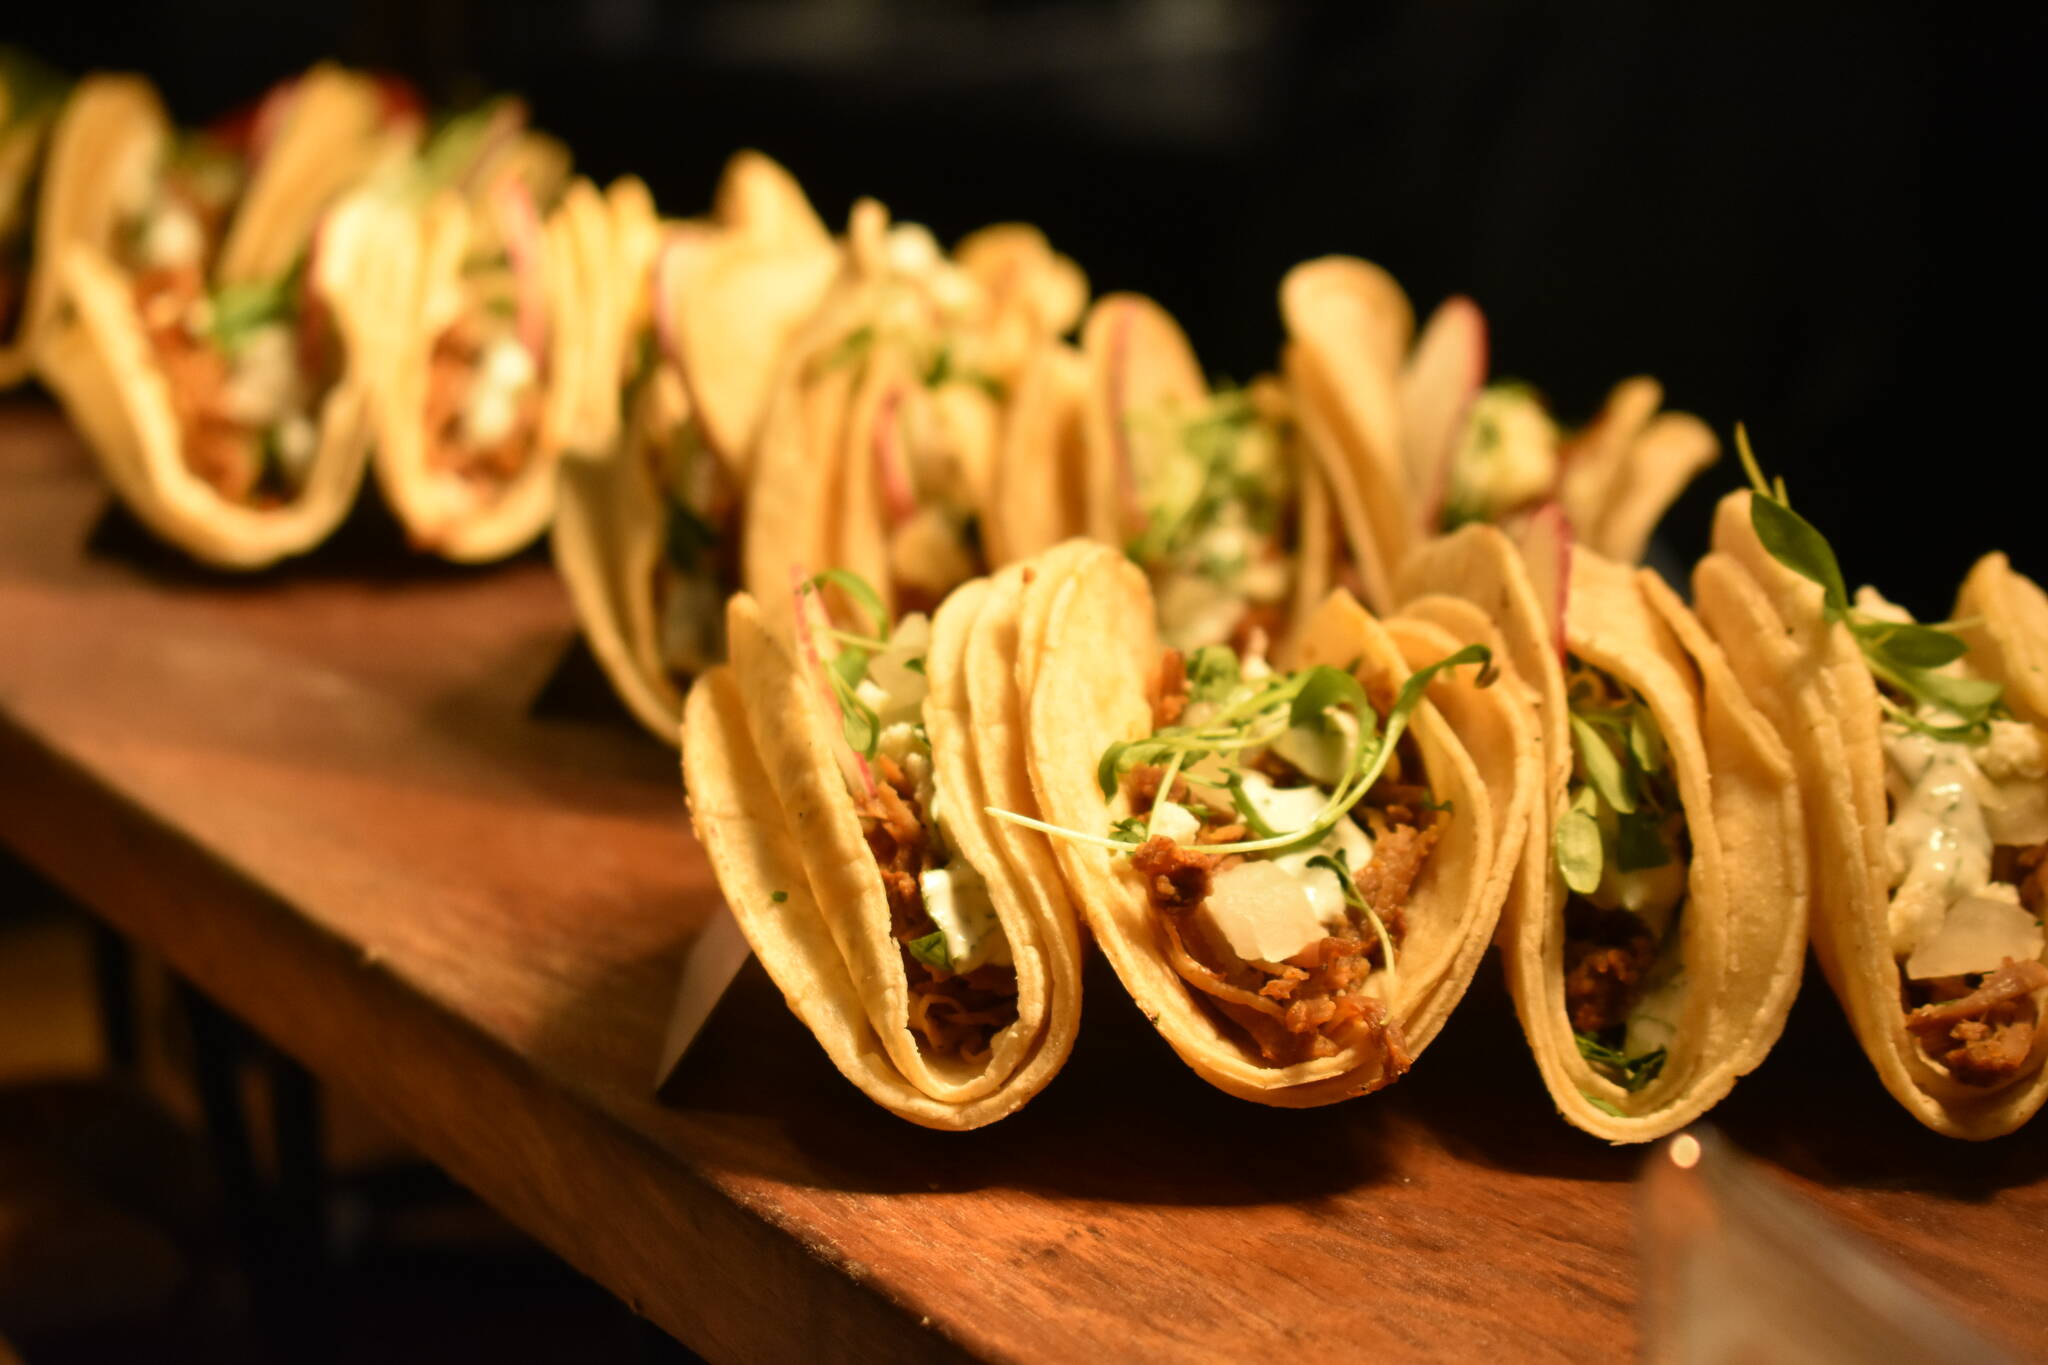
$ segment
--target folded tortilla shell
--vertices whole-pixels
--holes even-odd
[[[1319,458],[1344,475],[1337,486],[1355,488],[1355,505],[1339,504],[1358,543],[1357,559],[1368,605],[1384,611],[1392,602],[1392,579],[1415,540],[1418,515],[1404,483],[1399,376],[1413,330],[1413,311],[1394,280],[1376,265],[1352,258],[1332,256],[1306,262],[1291,269],[1280,286],[1281,311],[1289,340],[1286,356],[1287,377],[1295,390],[1303,428]]]
[[[733,664],[712,670],[692,688],[685,710],[684,773],[694,821],[740,925],[796,1013],[810,1026],[844,1074],[890,1110],[929,1128],[976,1128],[1011,1113],[1042,1088],[1064,1061],[1078,1032],[1079,960],[1070,912],[1062,926],[1058,890],[1017,876],[1014,847],[1002,842],[982,809],[988,800],[983,771],[1015,772],[1006,758],[987,759],[970,656],[974,636],[986,628],[1002,639],[1003,622],[983,626],[990,584],[980,579],[954,593],[934,620],[927,670],[932,692],[924,710],[937,780],[947,799],[954,852],[984,876],[1016,962],[1019,1017],[998,1034],[984,1063],[924,1056],[909,1026],[909,990],[879,876],[835,758],[815,683],[746,595],[734,599],[728,615]],[[981,696],[992,682],[1000,701],[1000,678],[981,678]]]
[[[994,467],[984,532],[991,563],[1006,564],[1028,558],[1086,530],[1087,448],[1082,431],[1087,368],[1080,353],[1065,341],[1051,340],[1039,346],[1025,364],[1005,413],[999,452]]]
[[[55,317],[62,297],[59,261],[69,243],[80,242],[111,252],[123,209],[122,196],[155,163],[169,135],[169,122],[151,84],[139,76],[96,74],[83,78],[71,92],[50,133],[33,220],[33,257],[15,335],[0,351],[0,388],[18,381],[33,364],[39,336]]]

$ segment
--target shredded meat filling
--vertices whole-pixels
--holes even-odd
[[[2044,914],[2044,906],[2048,906],[2048,842],[2017,851],[2014,860],[2016,869],[2024,875],[2016,879],[2022,903],[2030,912],[2039,917]]]
[[[938,930],[923,902],[919,874],[934,864],[931,838],[919,809],[914,782],[894,760],[883,754],[875,762],[875,796],[857,800],[856,809],[890,906],[892,935],[900,945],[906,977],[910,985],[910,1024],[927,1051],[978,1062],[988,1056],[994,1035],[1015,1019],[1017,987],[1014,968],[988,964],[961,975],[943,970],[913,955],[907,945]]]
[[[227,358],[217,345],[194,334],[186,324],[193,306],[205,296],[204,280],[196,266],[145,270],[134,281],[135,304],[156,360],[161,369],[182,437],[182,453],[188,469],[231,503],[256,503],[264,463],[257,434],[227,415],[226,392],[230,373]]]
[[[1143,877],[1153,906],[1162,913],[1179,916],[1195,909],[1210,895],[1212,874],[1220,861],[1216,855],[1205,854],[1162,836],[1156,836],[1143,843],[1132,856],[1133,865]]]
[[[517,397],[514,418],[502,436],[485,446],[472,441],[465,429],[464,410],[472,389],[478,381],[487,336],[477,320],[463,316],[437,337],[430,358],[425,414],[429,467],[484,486],[501,486],[519,476],[534,452],[542,403],[538,387],[527,387]]]
[[[1566,1008],[1574,1030],[1594,1036],[1624,1023],[1656,955],[1656,939],[1640,918],[1624,910],[1603,910],[1575,898],[1567,907],[1564,957]]]
[[[1906,1024],[1932,1056],[1964,1083],[1982,1085],[1998,1083],[2018,1074],[2031,1053],[2039,1015],[2030,994],[2048,986],[2048,966],[2037,960],[2018,962],[2009,959],[1996,971],[1986,974],[1973,990],[1965,978],[1944,978],[1928,984],[1937,1001],[1907,1013]]]
[[[1214,941],[1196,912],[1210,894],[1214,876],[1244,861],[1242,855],[1205,853],[1201,845],[1235,843],[1252,835],[1233,813],[1206,804],[1178,777],[1165,797],[1192,810],[1203,823],[1189,844],[1154,836],[1138,846],[1131,858],[1170,943],[1176,970],[1246,1031],[1264,1061],[1277,1067],[1334,1055],[1353,1047],[1383,1052],[1385,1081],[1399,1077],[1411,1060],[1383,1002],[1360,991],[1383,954],[1378,938],[1368,925],[1348,924],[1282,963],[1243,961]],[[1432,817],[1426,791],[1389,781],[1378,784],[1359,809],[1376,834],[1373,857],[1356,875],[1357,888],[1397,944],[1404,934],[1406,902],[1442,832]],[[1126,775],[1126,789],[1134,814],[1146,815],[1159,799],[1164,769],[1141,764]],[[1154,700],[1155,719],[1162,714],[1168,679],[1182,675],[1178,656],[1171,656]],[[1295,785],[1301,776],[1291,769],[1272,771],[1268,774]]]

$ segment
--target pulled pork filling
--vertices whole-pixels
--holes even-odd
[[[484,492],[496,491],[517,478],[534,455],[541,414],[541,367],[535,356],[502,320],[487,313],[470,312],[458,317],[435,338],[430,357],[425,418],[428,468]]]
[[[875,795],[855,802],[866,840],[875,857],[890,907],[892,932],[901,949],[910,992],[910,1023],[925,1050],[975,1063],[987,1059],[994,1036],[1016,1018],[1017,983],[1014,965],[987,962],[955,972],[933,942],[947,937],[929,911],[924,894],[927,875],[939,868],[938,854],[913,782],[900,764],[886,754],[877,758]]]
[[[1017,980],[1010,946],[982,876],[946,841],[943,802],[923,724],[930,622],[919,614],[906,617],[889,631],[872,588],[850,574],[828,574],[799,587],[796,605],[807,669],[838,710],[841,767],[889,906],[892,935],[900,948],[909,995],[909,1025],[925,1053],[975,1063],[987,1060],[996,1036],[1017,1019]],[[854,601],[870,619],[876,633],[864,636],[830,627],[815,594],[829,582]]]
[[[310,472],[318,441],[317,415],[321,400],[336,378],[331,320],[302,296],[295,275],[273,285],[208,291],[196,264],[145,269],[134,277],[133,296],[155,359],[162,370],[182,438],[182,454],[188,469],[228,501],[260,509],[285,505],[297,496]]]
[[[1175,773],[1157,763],[1137,764],[1123,778],[1124,795],[1146,835],[1130,855],[1169,944],[1175,971],[1245,1032],[1263,1061],[1280,1067],[1366,1047],[1385,1053],[1389,1080],[1406,1070],[1411,1057],[1375,981],[1405,937],[1407,900],[1442,832],[1442,816],[1424,789],[1400,780],[1400,761],[1417,762],[1411,743],[1403,742],[1394,761],[1326,835],[1301,848],[1239,852],[1231,849],[1291,822],[1307,822],[1328,798],[1329,769],[1319,779],[1280,751],[1285,748],[1321,768],[1308,751],[1284,740],[1243,757],[1244,770],[1225,780],[1210,757]],[[1189,661],[1170,649],[1162,660],[1153,698],[1155,733],[1203,721],[1246,690],[1243,685],[1210,688],[1212,699],[1191,702],[1188,679],[1228,651]],[[1265,672],[1255,659],[1245,671],[1256,682]]]
[[[239,158],[201,140],[179,148],[161,174],[130,191],[119,243],[136,311],[171,400],[186,468],[231,503],[263,510],[288,504],[302,491],[317,451],[319,406],[339,375],[339,344],[330,314],[309,286],[310,253],[279,280],[209,287],[206,272],[247,169]]]
[[[1572,655],[1565,670],[1575,765],[1567,793],[1570,805],[1554,833],[1554,855],[1569,892],[1564,907],[1564,1005],[1582,1057],[1602,1075],[1633,1093],[1659,1074],[1673,1039],[1685,982],[1678,927],[1686,893],[1690,838],[1660,729],[1643,698],[1610,675]]]

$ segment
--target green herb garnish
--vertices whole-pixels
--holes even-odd
[[[1595,817],[1588,811],[1576,805],[1559,820],[1553,839],[1555,859],[1569,888],[1580,895],[1590,895],[1598,888],[1604,871],[1604,851],[1601,831]],[[1580,793],[1580,800],[1589,799],[1593,793],[1588,789]]]
[[[773,890],[770,896],[771,901],[777,904],[785,903],[788,899],[788,892],[781,890]]]
[[[1206,408],[1190,418],[1168,413],[1126,419],[1127,424],[1148,420],[1169,422],[1172,436],[1160,467],[1147,473],[1146,526],[1125,548],[1130,559],[1151,571],[1165,566],[1215,579],[1243,571],[1243,554],[1221,555],[1202,548],[1205,536],[1237,514],[1253,534],[1268,535],[1279,524],[1284,494],[1285,468],[1256,446],[1251,457],[1245,448],[1260,420],[1248,392],[1228,388],[1217,393]]]
[[[1962,658],[1969,646],[1947,626],[1885,621],[1851,606],[1837,558],[1822,533],[1791,509],[1784,480],[1766,481],[1742,423],[1735,430],[1737,451],[1752,487],[1751,526],[1764,548],[1781,566],[1821,586],[1823,620],[1848,628],[1876,678],[1916,704],[1950,713],[1959,723],[1950,727],[1931,723],[1901,708],[1887,708],[1898,722],[1941,739],[1980,741],[1988,735],[1989,721],[2002,709],[2002,685],[1985,680],[1953,677],[1932,671]]]
[[[816,372],[825,372],[856,365],[864,361],[876,338],[876,332],[873,324],[863,324],[842,338],[834,347],[816,366]]]
[[[828,585],[838,587],[868,617],[876,632],[871,637],[833,629],[831,637],[841,645],[824,667],[825,678],[842,712],[842,731],[849,746],[868,760],[875,759],[881,731],[878,713],[858,696],[857,687],[865,676],[869,658],[888,644],[890,633],[888,614],[878,593],[861,577],[847,570],[831,569],[814,575],[802,583],[798,594],[818,592]]]
[[[1198,779],[1206,785],[1229,788],[1243,780],[1243,756],[1264,749],[1297,724],[1329,724],[1328,711],[1349,710],[1357,728],[1342,775],[1316,816],[1304,827],[1231,843],[1203,845],[1203,851],[1214,855],[1280,853],[1318,845],[1378,780],[1432,679],[1443,670],[1465,665],[1480,665],[1482,686],[1492,681],[1491,654],[1484,646],[1470,645],[1411,674],[1403,684],[1381,730],[1380,719],[1354,677],[1324,665],[1261,681],[1194,724],[1164,727],[1144,739],[1119,742],[1104,751],[1095,776],[1105,799],[1114,798],[1124,775],[1135,767],[1156,764],[1166,767],[1160,800],[1164,800],[1174,774],[1198,781],[1187,769],[1214,758],[1224,774]],[[1062,838],[1122,851],[1128,848],[1126,840],[1063,828],[991,806],[990,815]]]
[[[1628,1093],[1637,1093],[1657,1077],[1667,1059],[1667,1049],[1660,1047],[1649,1052],[1632,1056],[1625,1055],[1620,1049],[1608,1046],[1592,1035],[1574,1032],[1580,1055],[1590,1063],[1617,1073],[1616,1080]]]
[[[238,350],[261,328],[288,322],[292,315],[297,289],[300,266],[270,282],[231,284],[214,291],[210,297],[204,334],[228,351]]]
[[[1610,861],[1619,873],[1665,866],[1675,857],[1664,836],[1665,825],[1681,809],[1662,736],[1649,707],[1631,692],[1575,657],[1567,659],[1572,678],[1569,721],[1579,778],[1570,809],[1559,821],[1553,833],[1553,856],[1571,891],[1586,896],[1597,891]],[[1618,703],[1608,697],[1615,689],[1622,693]]]
[[[716,530],[687,506],[673,500],[669,504],[665,542],[666,556],[673,567],[684,576],[695,576],[700,572],[706,558],[719,544]]]
[[[955,969],[942,931],[936,930],[929,934],[909,940],[905,945],[914,958],[938,970],[950,972]]]
[[[1189,684],[1189,699],[1194,702],[1222,702],[1242,683],[1239,661],[1234,651],[1224,645],[1207,645],[1196,650],[1186,660],[1186,674]]]
[[[1133,816],[1118,820],[1112,825],[1111,838],[1116,843],[1135,846],[1143,843],[1150,837],[1148,820],[1144,817]]]

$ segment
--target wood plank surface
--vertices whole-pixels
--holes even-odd
[[[428,1155],[628,1303],[712,1358],[1239,1358],[1286,1350],[1316,1357],[1582,1359],[1631,1351],[1637,1286],[1632,1180],[1643,1153],[1605,1147],[1557,1121],[1524,1051],[1494,962],[1412,1075],[1384,1095],[1315,1112],[1268,1111],[1212,1092],[1171,1056],[1098,963],[1090,966],[1084,1034],[1066,1073],[1020,1114],[978,1134],[938,1135],[890,1119],[832,1071],[757,969],[744,975],[663,1097],[648,1089],[682,947],[718,896],[687,827],[675,765],[572,669],[575,624],[543,560],[466,572],[414,562],[373,517],[309,560],[245,581],[203,574],[103,523],[106,503],[73,436],[39,404],[0,406],[0,837],[328,1080],[357,1092]],[[2048,1129],[1974,1147],[1927,1134],[1883,1093],[1813,972],[1783,1045],[1713,1116],[1731,1138],[1993,1336],[2026,1349],[2048,1341]]]

